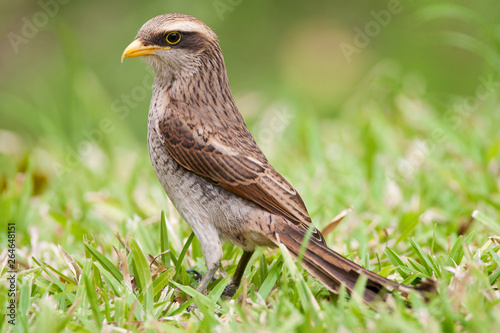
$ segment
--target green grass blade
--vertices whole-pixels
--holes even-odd
[[[498,266],[490,275],[489,277],[490,285],[493,285],[499,277],[500,275],[500,256],[496,253],[494,251],[490,251],[491,256],[492,258]]]
[[[472,214],[473,218],[481,223],[485,226],[491,229],[491,230],[495,232],[495,234],[500,235],[500,222],[496,221],[495,221],[483,213],[477,210],[475,210]]]
[[[174,279],[177,279],[180,269],[181,266],[185,256],[194,237],[195,236],[193,232],[192,232],[184,245],[182,250],[177,259],[176,268],[176,274]]]
[[[197,291],[189,286],[186,286],[178,283],[174,281],[171,282],[179,289],[185,293],[193,298],[195,302],[200,303],[207,307],[213,307],[215,306],[215,302],[211,299]]]
[[[150,272],[148,263],[144,254],[137,243],[133,238],[130,242],[130,246],[133,258],[132,262],[135,269],[135,276],[139,290],[141,291],[141,295],[144,295],[143,303],[145,311],[148,313],[152,313],[153,309],[153,303],[154,299],[153,294],[153,290],[151,274]]]
[[[99,329],[99,331],[102,327],[103,320],[101,312],[99,308],[97,299],[96,294],[96,288],[92,281],[93,280],[86,275],[82,275],[84,287],[85,288],[88,299],[89,304],[92,311],[92,314],[95,320],[95,322]]]
[[[90,252],[93,258],[98,262],[110,273],[114,276],[116,280],[121,281],[123,281],[123,276],[116,266],[112,264],[109,260],[96,249],[92,246],[89,244],[85,244],[86,249]]]
[[[117,297],[121,297],[122,296],[124,291],[123,280],[122,281],[118,281],[115,277],[115,276],[101,266],[100,263],[96,262],[95,265],[98,267],[104,281],[106,285],[110,287],[113,292]]]
[[[159,275],[153,282],[153,295],[156,296],[161,292],[170,281],[175,274],[175,272],[174,268],[170,268],[164,272]]]
[[[164,265],[168,267],[172,266],[171,265],[170,260],[170,256],[168,234],[165,215],[164,211],[162,209],[161,213],[160,224],[160,248],[162,255],[162,260]]]
[[[433,271],[439,279],[441,275],[441,274],[436,265],[428,254],[424,252],[420,245],[421,244],[418,244],[414,238],[410,238],[410,243],[414,249],[421,262],[421,265],[425,268],[428,277],[429,277],[433,276]]]
[[[266,277],[264,281],[263,281],[258,293],[262,296],[263,299],[267,299],[267,298],[281,275],[282,268],[283,264],[283,260],[281,259],[277,259],[279,260],[274,261],[269,269],[269,272]]]
[[[230,280],[230,277],[226,277],[226,278],[221,279],[217,284],[210,292],[208,295],[208,299],[209,297],[212,301],[217,302],[220,298],[225,288],[228,284]]]
[[[390,261],[396,268],[398,272],[403,278],[404,279],[408,278],[408,274],[401,268],[406,268],[407,266],[392,249],[388,248],[386,248],[384,252],[385,252],[388,257]]]

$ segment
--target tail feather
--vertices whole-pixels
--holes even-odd
[[[321,282],[332,292],[337,293],[341,284],[345,285],[348,292],[352,293],[359,278],[363,275],[367,278],[366,288],[363,297],[364,301],[371,302],[377,300],[385,300],[387,295],[394,289],[407,294],[412,288],[387,279],[364,268],[347,259],[329,248],[315,239],[311,238],[303,257],[302,264],[306,270],[307,270]],[[280,242],[285,245],[294,257],[298,257],[304,237],[304,232],[289,225],[283,225],[276,229]]]

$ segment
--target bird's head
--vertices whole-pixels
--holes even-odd
[[[217,37],[213,31],[201,21],[191,16],[183,14],[166,14],[155,17],[144,24],[139,31],[135,39],[125,50],[122,55],[122,62],[125,57],[133,57],[144,56],[145,61],[154,69],[157,78],[169,80],[191,76],[198,72],[203,65],[218,66],[224,67],[224,64]]]

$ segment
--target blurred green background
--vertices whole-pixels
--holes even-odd
[[[310,112],[331,118],[337,117],[342,111],[341,107],[357,90],[360,84],[374,67],[384,62],[390,67],[385,70],[406,75],[414,75],[424,82],[429,98],[440,100],[456,95],[465,96],[472,95],[479,84],[478,78],[487,74],[497,59],[488,53],[498,48],[499,28],[497,24],[500,10],[495,1],[399,1],[400,13],[392,15],[388,24],[348,61],[340,48],[342,43],[353,45],[357,27],[364,31],[366,24],[374,20],[373,12],[387,10],[390,1],[357,1],[349,4],[337,1],[246,1],[240,0],[200,1],[150,1],[143,3],[131,1],[72,1],[43,0],[3,2],[1,13],[2,48],[1,57],[2,96],[0,125],[19,134],[25,139],[63,139],[73,145],[83,139],[81,129],[92,128],[102,117],[112,117],[111,104],[142,82],[146,70],[140,61],[119,61],[121,53],[144,22],[157,15],[169,12],[187,13],[202,19],[218,34],[225,57],[233,92],[238,98],[255,92],[262,104],[240,107],[250,123],[259,117],[264,104],[283,99],[296,103],[298,112]],[[143,140],[146,132],[145,119],[150,96],[146,96],[134,103],[127,118],[116,122],[117,128],[127,130],[119,140]],[[35,24],[36,33],[20,41],[11,33],[23,38],[26,20]],[[114,140],[119,136],[107,135],[105,140]],[[55,13],[44,10],[43,3]],[[40,12],[49,13],[45,20]],[[12,40],[19,41],[14,48]]]
[[[468,218],[480,201],[498,208],[498,86],[500,31],[499,17],[500,9],[496,1],[313,1],[242,1],[236,0],[198,1],[40,1],[2,2],[1,7],[0,155],[3,189],[11,188],[26,169],[32,171],[32,194],[59,193],[45,200],[54,212],[64,212],[69,204],[61,197],[80,197],[80,192],[105,190],[112,193],[117,181],[145,177],[155,182],[146,147],[147,115],[152,74],[139,59],[127,59],[120,64],[120,55],[144,22],[157,15],[169,12],[183,12],[200,18],[218,34],[226,62],[232,90],[249,127],[277,169],[285,174],[300,191],[313,215],[323,214],[320,224],[324,224],[341,209],[354,204],[360,212],[374,209],[388,221],[403,214],[394,212],[403,202],[412,207],[415,193],[427,201],[418,205],[412,221],[430,208],[436,207],[439,221],[451,221],[443,234],[458,230],[460,221]],[[4,201],[4,214],[24,224],[32,201],[21,202]],[[130,212],[146,217],[153,209],[145,213],[131,203]],[[387,208],[379,208],[385,200],[396,200]],[[268,127],[277,119],[276,128]],[[76,220],[86,220],[78,214]]]

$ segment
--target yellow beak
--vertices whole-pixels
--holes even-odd
[[[123,59],[126,57],[137,57],[145,55],[149,55],[153,53],[155,49],[170,49],[170,47],[163,47],[152,45],[145,45],[143,41],[141,39],[137,39],[128,45],[128,46],[124,51],[121,58],[121,62],[123,63]]]

